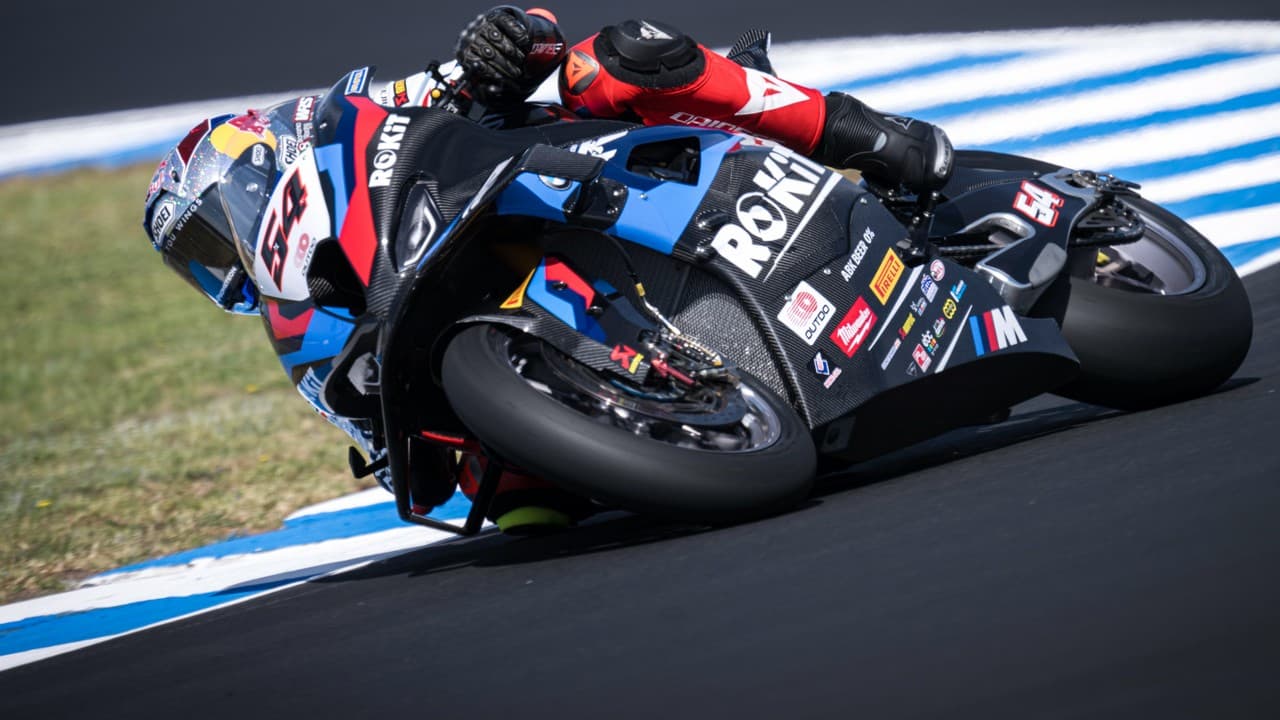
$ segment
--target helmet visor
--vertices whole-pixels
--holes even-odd
[[[166,240],[163,255],[166,264],[221,307],[227,309],[244,300],[244,288],[247,277],[233,243],[229,225],[219,197],[219,187],[216,183],[200,197],[176,223]]]
[[[259,228],[272,193],[279,178],[274,153],[268,145],[257,144],[244,151],[230,167],[222,179],[220,199],[225,215],[228,219],[231,233],[246,268],[252,268]]]

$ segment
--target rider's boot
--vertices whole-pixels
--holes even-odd
[[[947,136],[938,126],[912,118],[879,113],[853,97],[843,93],[831,93],[826,96],[826,114],[821,139],[810,157],[833,167],[857,169],[871,182],[892,187],[901,184],[915,194],[941,189],[950,177],[953,164],[953,148]]]

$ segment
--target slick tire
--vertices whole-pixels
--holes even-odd
[[[500,457],[576,493],[621,508],[685,521],[714,524],[741,522],[791,509],[811,490],[817,457],[807,429],[787,404],[752,378],[742,379],[758,406],[762,401],[777,424],[771,442],[748,450],[720,451],[680,446],[637,434],[593,416],[532,385],[513,365],[513,339],[536,343],[510,329],[478,324],[461,330],[448,344],[442,363],[443,388],[453,408],[464,424]]]
[[[1069,398],[1120,409],[1140,409],[1203,395],[1221,385],[1239,368],[1249,348],[1252,336],[1252,312],[1243,284],[1223,254],[1191,226],[1148,200],[1134,199],[1126,203],[1176,237],[1199,260],[1205,275],[1203,283],[1190,292],[1168,295],[1138,293],[1102,286],[1090,279],[1072,277],[1070,295],[1061,330],[1082,364],[1078,378],[1055,393]]]

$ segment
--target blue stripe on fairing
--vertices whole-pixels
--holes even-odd
[[[1239,210],[1269,205],[1280,204],[1280,181],[1262,185],[1243,188],[1205,195],[1198,197],[1162,205],[1165,209],[1182,218],[1191,218],[1231,210]]]
[[[1280,87],[1233,97],[1226,100],[1117,120],[1081,125],[1038,135],[1023,136],[998,142],[973,146],[978,148],[1014,154],[1033,154],[1040,148],[1180,121],[1237,111],[1264,108],[1280,103]]]
[[[304,334],[302,344],[298,350],[278,356],[286,372],[291,374],[295,366],[336,356],[345,345],[355,328],[354,323],[337,317],[326,312],[317,312],[313,314]]]
[[[314,149],[314,154],[317,170],[321,174],[328,174],[333,191],[334,206],[332,210],[333,224],[333,233],[338,233],[343,226],[348,206],[348,195],[350,191],[347,186],[345,170],[345,157],[341,146],[332,144]]]
[[[271,579],[237,585],[220,591],[186,596],[151,599],[114,607],[31,617],[0,625],[0,655],[115,635],[198,611],[208,609],[292,583],[306,580],[341,566],[353,564],[355,559],[287,572]],[[241,538],[119,569],[105,575],[151,567],[185,564],[195,559],[256,552],[359,535],[406,526],[398,517],[392,501],[369,506],[307,516],[288,521],[282,530],[251,537]],[[436,511],[435,516],[448,521],[466,517],[470,503],[460,492]]]
[[[1038,87],[1024,91],[977,97],[971,99],[911,109],[911,116],[945,125],[945,118],[979,111],[990,110],[997,107],[1058,97],[1132,83],[1184,71],[1235,60],[1257,57],[1264,54],[1256,52],[1213,52],[1107,74],[1082,78],[1058,84]]]
[[[1271,238],[1233,245],[1222,249],[1223,253],[1234,267],[1240,267],[1246,263],[1272,251],[1280,250],[1280,237]]]
[[[399,517],[395,509],[394,500],[389,497],[387,501],[359,507],[305,516],[285,521],[282,529],[251,536],[233,538],[222,542],[127,566],[103,573],[101,577],[150,568],[183,565],[198,559],[216,558],[240,554],[259,553],[294,546],[350,537],[408,526]],[[471,502],[459,491],[450,500],[434,510],[432,516],[437,519],[452,520],[466,518]]]
[[[976,314],[969,317],[969,324],[975,348],[976,356],[980,357],[985,354],[982,331]]]
[[[1123,179],[1139,182],[1165,177],[1190,173],[1233,161],[1249,159],[1262,155],[1280,152],[1280,135],[1270,138],[1201,154],[1148,163],[1110,168],[1108,171]]]
[[[829,87],[828,90],[854,94],[858,91],[870,86],[905,80],[912,80],[948,71],[998,63],[1037,54],[1027,51],[1004,51],[1006,52],[969,54],[951,57],[946,59],[907,67],[877,75],[852,79],[843,83]]]

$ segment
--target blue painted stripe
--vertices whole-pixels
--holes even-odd
[[[1270,138],[1201,154],[1148,163],[1114,167],[1111,171],[1118,177],[1131,181],[1142,182],[1157,178],[1186,174],[1234,161],[1249,159],[1262,155],[1280,152],[1280,135]]]
[[[1221,249],[1233,266],[1239,267],[1252,260],[1273,251],[1280,250],[1280,236],[1267,239],[1254,241],[1231,246]]]
[[[1260,56],[1265,53],[1249,52],[1213,52],[1107,74],[1083,78],[1057,84],[1038,87],[1030,90],[993,95],[923,107],[913,110],[911,114],[922,119],[945,124],[944,118],[992,109],[1003,106],[1061,97],[1150,79],[1183,71],[1201,68],[1220,63]]]
[[[1164,205],[1167,210],[1182,218],[1191,218],[1231,210],[1239,210],[1280,203],[1280,181],[1267,184],[1215,193]]]
[[[1129,118],[1081,125],[1038,135],[1030,135],[979,146],[984,149],[1016,154],[1034,154],[1038,148],[1083,140],[1100,136],[1140,129],[1161,124],[1210,116],[1216,114],[1263,108],[1280,103],[1280,88],[1271,88],[1267,90],[1247,94],[1220,101],[1172,110],[1167,110]]]
[[[854,94],[860,90],[871,86],[905,80],[916,80],[929,76],[949,71],[1000,63],[1010,60],[1018,59],[1036,54],[1029,51],[1007,51],[1003,52],[968,54],[951,57],[943,60],[915,65],[885,73],[854,79],[829,88],[829,91],[836,91]]]
[[[285,521],[283,529],[252,536],[231,538],[222,542],[123,567],[103,574],[109,575],[149,568],[182,565],[197,559],[221,557],[238,554],[258,553],[293,546],[351,537],[408,526],[399,518],[392,500],[365,506],[305,516]],[[471,502],[459,492],[446,503],[433,511],[433,517],[444,520],[465,519]]]
[[[72,613],[38,616],[0,625],[0,656],[40,648],[114,635],[240,599],[304,579],[299,577],[270,580],[218,592],[144,601],[121,606]]]

